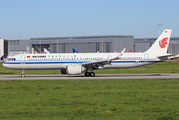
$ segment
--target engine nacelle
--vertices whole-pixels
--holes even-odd
[[[70,65],[67,65],[66,68],[66,73],[69,74],[73,75],[78,74],[80,74],[85,70],[83,66],[82,68],[82,65],[78,65],[80,64],[76,65],[78,64],[74,64]]]

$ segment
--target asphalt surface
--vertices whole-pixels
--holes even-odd
[[[165,73],[157,74],[153,74],[147,73],[149,74],[96,74],[96,76],[94,77],[86,77],[83,75],[63,75],[59,74],[58,76],[58,74],[48,75],[25,75],[25,77],[21,77],[21,75],[0,75],[0,81],[9,80],[90,80],[107,79],[166,79],[179,78],[179,73]]]

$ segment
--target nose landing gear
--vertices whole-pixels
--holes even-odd
[[[22,72],[21,77],[25,77],[25,70],[22,70]]]

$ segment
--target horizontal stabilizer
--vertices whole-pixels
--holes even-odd
[[[166,58],[167,57],[176,56],[172,54],[164,54],[166,55],[157,56],[157,58],[162,59]]]

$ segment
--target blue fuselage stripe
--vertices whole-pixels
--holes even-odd
[[[93,62],[91,61],[78,61],[74,60],[76,61],[7,61],[3,63],[6,64],[75,64],[84,63]],[[157,60],[152,59],[154,60],[146,60],[148,61],[144,60],[139,61],[133,60],[124,60],[114,61],[111,63],[138,63],[151,62],[149,63],[161,62]]]

